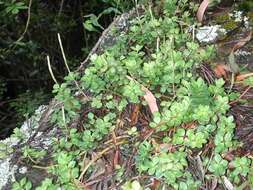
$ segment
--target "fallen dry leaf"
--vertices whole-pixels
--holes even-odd
[[[137,124],[139,116],[140,110],[140,105],[133,105],[133,109],[132,109],[130,118],[131,122],[131,126],[133,126]]]
[[[199,22],[202,22],[203,20],[203,18],[205,11],[207,8],[209,4],[209,0],[203,0],[198,9],[197,14],[197,18]]]
[[[142,90],[145,92],[144,99],[146,100],[151,111],[151,113],[157,112],[159,111],[156,100],[155,96],[153,95],[151,91],[150,91],[145,87],[142,85],[141,86]],[[127,77],[128,79],[134,81],[134,79],[132,77],[128,76]]]
[[[145,92],[144,99],[146,100],[151,111],[151,113],[157,112],[159,111],[156,100],[155,96],[153,95],[151,91],[149,91],[146,87],[142,86],[142,90]]]
[[[217,64],[214,69],[214,72],[217,77],[220,78],[222,77],[227,78],[227,71],[229,71],[229,70],[228,66],[227,66],[223,64]]]
[[[113,167],[116,168],[117,166],[118,164],[119,166],[120,154],[119,149],[117,148],[114,154],[113,163]]]
[[[224,158],[225,159],[228,161],[232,161],[233,160],[235,156],[232,152],[232,151],[228,152],[226,154],[222,155]]]
[[[182,127],[186,129],[192,129],[196,127],[197,126],[195,122],[189,122],[191,123],[184,124]]]
[[[141,138],[144,139],[148,139],[155,131],[155,129],[147,127],[144,127],[141,132]]]
[[[241,74],[236,77],[236,81],[242,81],[247,78],[253,76],[253,73],[249,73],[245,74]]]
[[[151,190],[158,190],[161,183],[159,180],[154,178],[153,180],[152,178],[152,183],[150,187]]]

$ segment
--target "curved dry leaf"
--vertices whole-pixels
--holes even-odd
[[[198,9],[197,14],[197,18],[199,22],[202,22],[203,20],[203,18],[205,11],[207,8],[209,4],[209,0],[203,0]]]
[[[155,96],[153,95],[151,91],[150,91],[145,87],[142,85],[141,84],[141,89],[145,92],[144,99],[146,100],[151,111],[151,113],[157,112],[159,111],[156,100]],[[125,76],[130,80],[135,80],[132,77],[128,76]]]
[[[252,35],[252,31],[250,31],[248,35],[244,38],[239,40],[234,46],[232,50],[233,52],[242,47],[248,42],[251,40]]]
[[[142,86],[142,90],[145,92],[144,99],[146,100],[151,111],[151,113],[157,112],[159,111],[156,100],[155,96],[153,95],[151,91],[149,91],[146,87]]]
[[[248,74],[243,74],[239,75],[236,77],[236,81],[242,81],[247,78],[253,76],[253,73],[246,73]]]

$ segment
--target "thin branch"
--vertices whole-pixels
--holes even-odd
[[[93,158],[86,166],[83,170],[78,179],[80,182],[81,180],[88,169],[92,164],[93,164],[106,153],[115,147],[115,145],[110,145],[112,146],[110,146],[106,148],[100,152],[99,151],[98,155]],[[120,141],[122,142],[118,142],[116,145],[121,145],[127,143],[127,141]]]
[[[64,50],[62,44],[61,38],[59,33],[56,35],[58,35],[58,39],[60,46],[60,47],[64,61],[64,63],[67,69],[69,74],[71,73],[71,72],[68,65]],[[78,83],[74,78],[73,80],[76,86],[79,91],[83,96],[87,100],[90,98],[83,92]]]
[[[50,60],[49,56],[47,56],[47,62],[49,71],[53,80],[54,80],[55,84],[59,84],[58,83],[54,75],[51,67]]]
[[[64,50],[62,44],[61,38],[59,33],[57,34],[60,47],[64,61],[64,63],[69,73],[70,73],[70,70],[68,65],[67,62]]]
[[[60,7],[58,14],[58,18],[61,14],[63,9],[64,1],[65,0],[62,0],[60,6]]]
[[[240,97],[235,100],[229,103],[230,105],[233,104],[237,103],[237,102],[243,98],[244,95],[245,97],[245,95],[251,88],[251,86],[248,86],[246,90],[239,96]]]
[[[29,1],[28,12],[28,16],[26,24],[25,29],[21,36],[19,38],[15,43],[20,42],[24,37],[24,36],[26,33],[28,29],[30,21],[31,16],[31,12],[32,0]]]

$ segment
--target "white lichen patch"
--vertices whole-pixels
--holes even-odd
[[[41,115],[45,110],[47,107],[48,106],[41,105],[35,112],[33,116],[26,121],[24,123],[20,129],[21,132],[25,135],[25,139],[28,139],[33,133],[34,135],[35,130],[33,129],[36,129],[38,127],[38,123],[40,119]]]
[[[23,166],[24,167],[20,167],[18,171],[20,172],[18,173],[25,174],[27,171],[27,167]]]
[[[235,11],[237,10],[233,11],[233,12],[229,14],[230,18],[231,18],[236,22],[238,23],[243,22],[245,28],[250,28],[249,23],[249,18],[246,16],[244,16],[242,11]]]
[[[215,41],[220,35],[224,35],[226,32],[226,30],[222,28],[218,25],[213,25],[215,26],[205,26],[198,28],[196,33],[196,37],[200,43],[210,43]]]
[[[18,168],[16,165],[12,166],[11,161],[11,159],[13,155],[12,150],[14,146],[18,144],[21,139],[20,139],[14,135],[10,137],[0,141],[1,146],[0,147],[1,158],[0,159],[0,189],[4,186],[5,186],[9,179],[13,180],[14,173],[16,172]],[[38,126],[39,119],[46,108],[48,106],[40,106],[35,112],[33,116],[26,121],[24,123],[21,127],[19,131],[22,135],[22,142],[26,142],[31,135],[34,134],[35,130]],[[22,167],[19,171],[20,173],[24,173],[28,170]]]
[[[10,177],[12,172],[10,170],[10,158],[5,158],[7,159],[0,160],[0,188],[2,188],[8,181],[9,177]]]
[[[252,54],[252,53],[247,51],[241,50],[237,50],[235,53],[236,56],[248,56]]]
[[[243,12],[241,11],[235,11],[237,10],[233,11],[232,13],[229,13],[229,16],[234,19],[235,22],[241,22],[243,19]]]
[[[50,137],[45,137],[43,140],[42,145],[43,143],[43,148],[47,150],[50,146],[52,143],[52,138]],[[53,133],[55,133],[55,131],[50,132]],[[50,133],[49,136],[51,136]]]

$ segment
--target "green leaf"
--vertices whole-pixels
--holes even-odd
[[[11,13],[14,14],[18,14],[19,13],[19,9],[13,8],[15,9],[12,9]]]
[[[31,190],[32,188],[32,183],[29,181],[28,181],[25,186],[25,190]]]
[[[117,14],[118,14],[122,13],[117,9],[113,7],[110,7],[108,8],[102,11],[104,12],[100,13],[101,16],[105,14],[109,14],[113,12]]]
[[[140,184],[137,180],[134,180],[132,183],[132,190],[143,190],[143,189]]]
[[[20,184],[21,186],[25,186],[26,182],[27,182],[27,178],[25,177],[20,180]]]
[[[89,17],[89,19],[84,22],[84,28],[88,30],[89,31],[97,31],[95,32],[99,31],[94,27],[98,27],[103,30],[104,29],[98,22],[99,17],[95,16],[97,15],[91,14],[84,17]]]
[[[88,20],[84,22],[83,25],[85,29],[91,32],[98,32],[98,31],[93,25],[91,20]]]

